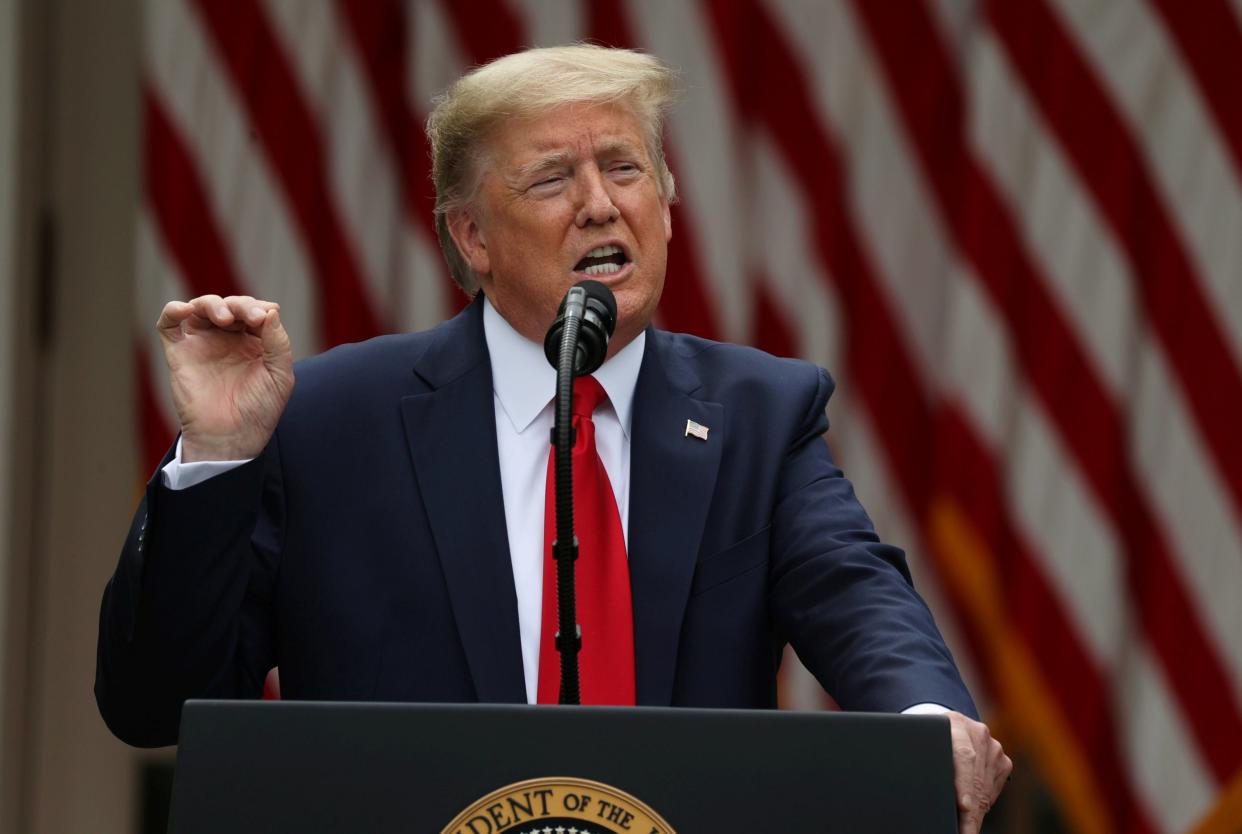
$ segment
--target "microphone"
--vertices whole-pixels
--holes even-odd
[[[580,704],[580,686],[578,656],[582,645],[582,631],[576,620],[575,574],[574,563],[578,557],[578,541],[574,533],[572,448],[574,444],[572,425],[573,381],[575,377],[590,374],[603,364],[616,323],[617,308],[613,293],[598,281],[586,280],[569,289],[558,310],[558,314],[544,341],[545,355],[557,372],[553,427],[550,440],[553,447],[555,522],[556,537],[551,548],[556,562],[557,628],[554,644],[560,656],[561,681],[558,701],[562,704]]]
[[[573,365],[573,376],[588,375],[601,366],[607,354],[607,345],[615,329],[617,314],[616,300],[611,290],[598,281],[583,280],[570,289],[559,306],[556,319],[546,335],[544,345],[545,356],[554,368],[558,367],[565,328],[571,320],[579,320],[576,349]]]

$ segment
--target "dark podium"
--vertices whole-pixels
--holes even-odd
[[[809,832],[953,834],[957,830],[948,724],[944,717],[685,709],[191,701],[184,709],[169,829],[172,834],[246,832],[453,834],[683,834]]]

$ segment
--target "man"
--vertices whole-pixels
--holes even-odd
[[[787,641],[846,709],[949,711],[963,831],[975,831],[1012,766],[981,722],[926,608],[912,589],[901,552],[881,544],[822,440],[831,381],[812,365],[650,328],[664,282],[674,184],[661,153],[661,123],[674,94],[674,75],[649,55],[577,45],[511,55],[470,73],[443,98],[429,120],[441,244],[456,280],[476,299],[464,313],[432,331],[342,347],[299,365],[297,386],[277,304],[248,298],[207,296],[166,305],[159,321],[182,435],[148,488],[103,603],[96,691],[101,712],[116,735],[134,744],[171,744],[185,698],[255,696],[269,667],[280,664],[283,693],[293,698],[443,701],[548,701],[555,684],[545,491],[554,375],[539,347],[567,288],[586,277],[601,280],[615,292],[619,315],[607,362],[593,377],[599,407],[580,416],[601,487],[600,550],[620,556],[620,588],[586,588],[626,602],[599,627],[621,635],[584,628],[584,702],[772,707],[780,652]],[[606,650],[602,664],[627,670],[600,690],[590,664]]]

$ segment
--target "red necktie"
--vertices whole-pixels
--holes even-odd
[[[607,396],[595,378],[587,376],[575,379],[572,424],[576,432],[572,455],[575,529],[579,542],[579,557],[576,563],[577,618],[582,630],[582,648],[579,655],[582,704],[607,705],[634,705],[635,685],[632,607],[628,562],[619,513],[608,476],[597,451],[592,416],[595,409]],[[558,704],[560,683],[560,656],[553,643],[557,627],[556,564],[551,551],[555,535],[554,454],[550,454],[546,486],[542,624],[538,684],[538,703]]]

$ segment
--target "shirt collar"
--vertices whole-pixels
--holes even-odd
[[[491,364],[494,392],[517,433],[523,433],[554,397],[556,373],[544,356],[543,346],[520,335],[494,308],[487,298],[483,312],[484,331]],[[605,390],[627,439],[630,433],[634,392],[644,352],[646,334],[644,330],[627,346],[605,362],[593,375]]]

